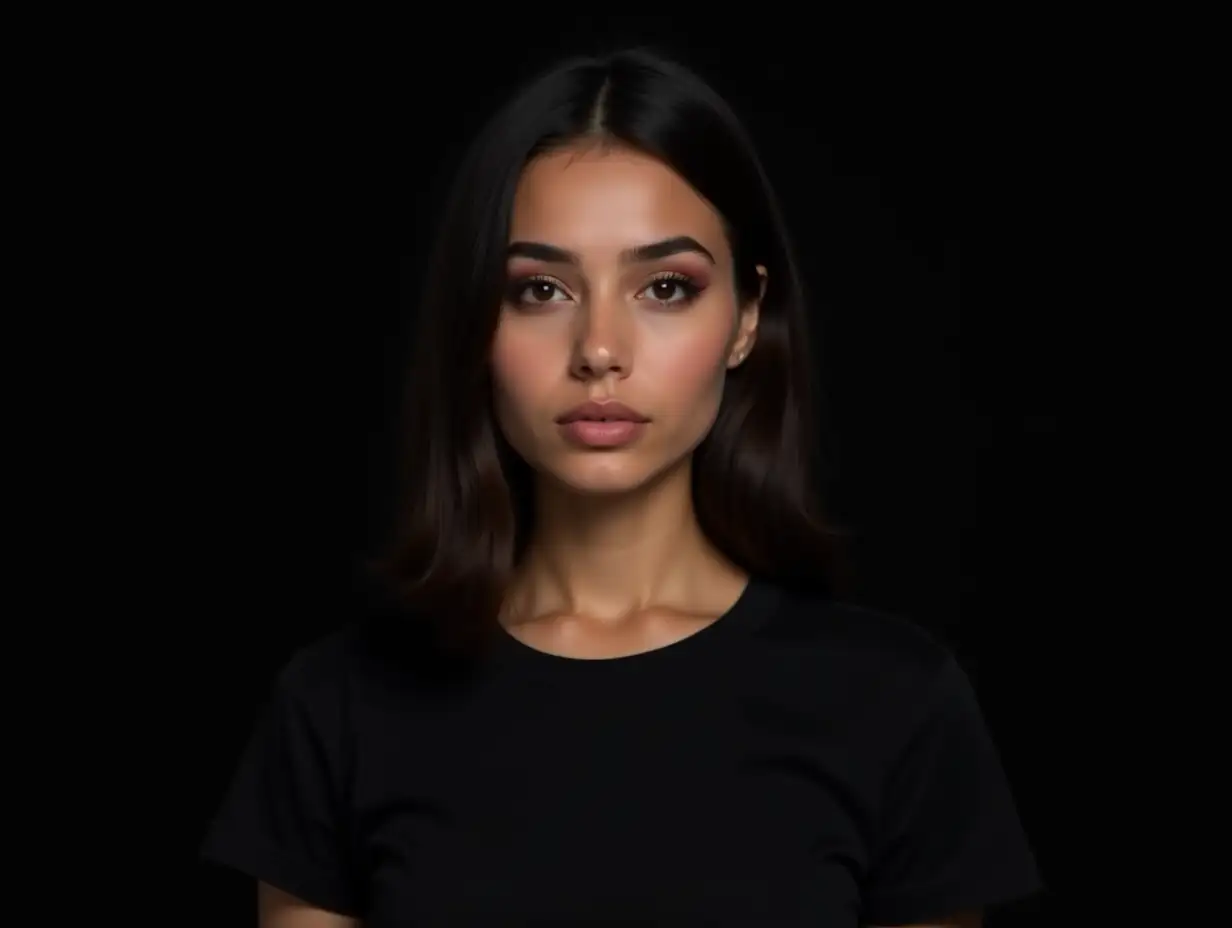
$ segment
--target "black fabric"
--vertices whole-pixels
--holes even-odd
[[[1041,886],[1007,783],[971,686],[949,649],[902,618],[797,594],[755,580],[726,616],[676,645],[620,659],[583,660],[547,655],[503,635],[493,656],[465,678],[422,672],[406,637],[381,635],[379,623],[360,621],[298,653],[283,670],[202,849],[205,858],[274,884],[321,908],[363,918],[366,927],[421,925],[615,924],[828,926],[832,928],[920,923],[1031,894]]]

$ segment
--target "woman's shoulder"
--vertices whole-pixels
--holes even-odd
[[[429,627],[414,616],[400,611],[361,609],[354,615],[290,648],[276,674],[275,685],[277,694],[296,700],[339,700],[353,704],[358,696],[375,698],[384,695],[396,698],[423,697],[464,676],[467,666],[444,660],[433,643]]]
[[[356,622],[348,622],[316,634],[290,647],[275,673],[273,684],[276,697],[297,699],[311,699],[322,695],[333,696],[352,672],[357,662],[362,644],[362,626]]]
[[[878,676],[933,676],[944,671],[954,660],[953,648],[937,630],[909,614],[814,592],[795,592],[785,590],[775,615],[764,627],[764,633],[769,639],[789,646],[794,652],[837,660],[849,667],[866,667]]]
[[[939,632],[902,612],[814,595],[785,595],[775,618],[762,629],[769,647],[761,649],[765,666],[755,677],[762,697],[773,693],[797,711],[807,711],[836,725],[845,720],[854,736],[885,760],[906,745],[919,742],[922,737],[946,739],[959,746],[981,743],[985,737],[977,693],[955,650]]]

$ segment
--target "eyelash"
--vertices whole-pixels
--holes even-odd
[[[648,289],[658,283],[665,281],[675,284],[681,293],[681,298],[674,300],[653,300],[660,305],[670,307],[682,307],[691,305],[698,297],[703,290],[689,276],[675,272],[664,272],[654,276],[642,291]],[[558,289],[565,289],[556,279],[542,275],[532,275],[515,281],[511,284],[506,297],[509,304],[521,308],[550,305],[554,301],[542,302],[522,299],[522,295],[527,288],[534,284],[546,284]]]

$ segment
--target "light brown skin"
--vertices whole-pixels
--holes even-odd
[[[719,214],[678,175],[655,159],[624,149],[592,145],[544,155],[526,168],[516,194],[509,241],[548,245],[571,254],[571,261],[514,256],[507,267],[510,284],[493,343],[494,407],[502,433],[537,472],[537,531],[527,558],[514,583],[501,619],[509,633],[534,648],[568,657],[603,660],[667,646],[698,631],[732,607],[749,578],[708,543],[696,521],[690,488],[692,453],[714,423],[728,371],[741,363],[755,345],[760,303],[740,304],[735,290],[732,257]],[[652,418],[640,441],[619,450],[580,449],[564,439],[555,417],[585,400],[614,398]],[[261,887],[261,928],[355,928],[359,922],[308,907],[283,892]],[[681,237],[692,239],[704,249],[643,260],[629,260],[630,249]],[[978,915],[917,928],[979,928]]]
[[[335,914],[312,906],[281,890],[262,882],[258,886],[258,928],[361,928],[361,920]]]
[[[755,342],[759,304],[738,305],[730,251],[719,214],[681,178],[659,162],[632,151],[594,146],[545,155],[526,169],[515,198],[509,242],[546,244],[574,255],[572,262],[513,256],[507,265],[510,285],[493,344],[494,406],[502,433],[537,472],[537,534],[507,601],[503,622],[511,633],[531,646],[566,656],[592,658],[621,656],[671,644],[713,621],[736,601],[748,578],[710,545],[697,524],[690,489],[691,454],[715,422],[728,369],[740,364]],[[652,419],[638,442],[616,450],[579,449],[562,436],[555,417],[587,399],[617,399]],[[629,250],[681,237],[695,241],[705,252],[689,250],[649,260],[629,260]]]

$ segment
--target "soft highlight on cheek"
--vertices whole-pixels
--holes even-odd
[[[515,449],[529,459],[535,460],[539,435],[557,412],[555,396],[558,387],[555,367],[550,361],[556,354],[554,345],[559,339],[543,331],[544,325],[507,324],[499,329],[490,358],[495,404],[499,426]]]
[[[523,333],[498,338],[492,354],[492,370],[496,389],[516,405],[523,405],[536,391],[536,382],[543,377],[544,366],[541,353],[537,351],[534,340],[526,338]]]
[[[700,418],[709,419],[713,414],[721,397],[726,367],[727,332],[720,326],[705,326],[668,338],[647,338],[642,345],[638,373],[656,385],[657,403],[669,419],[681,424]]]

